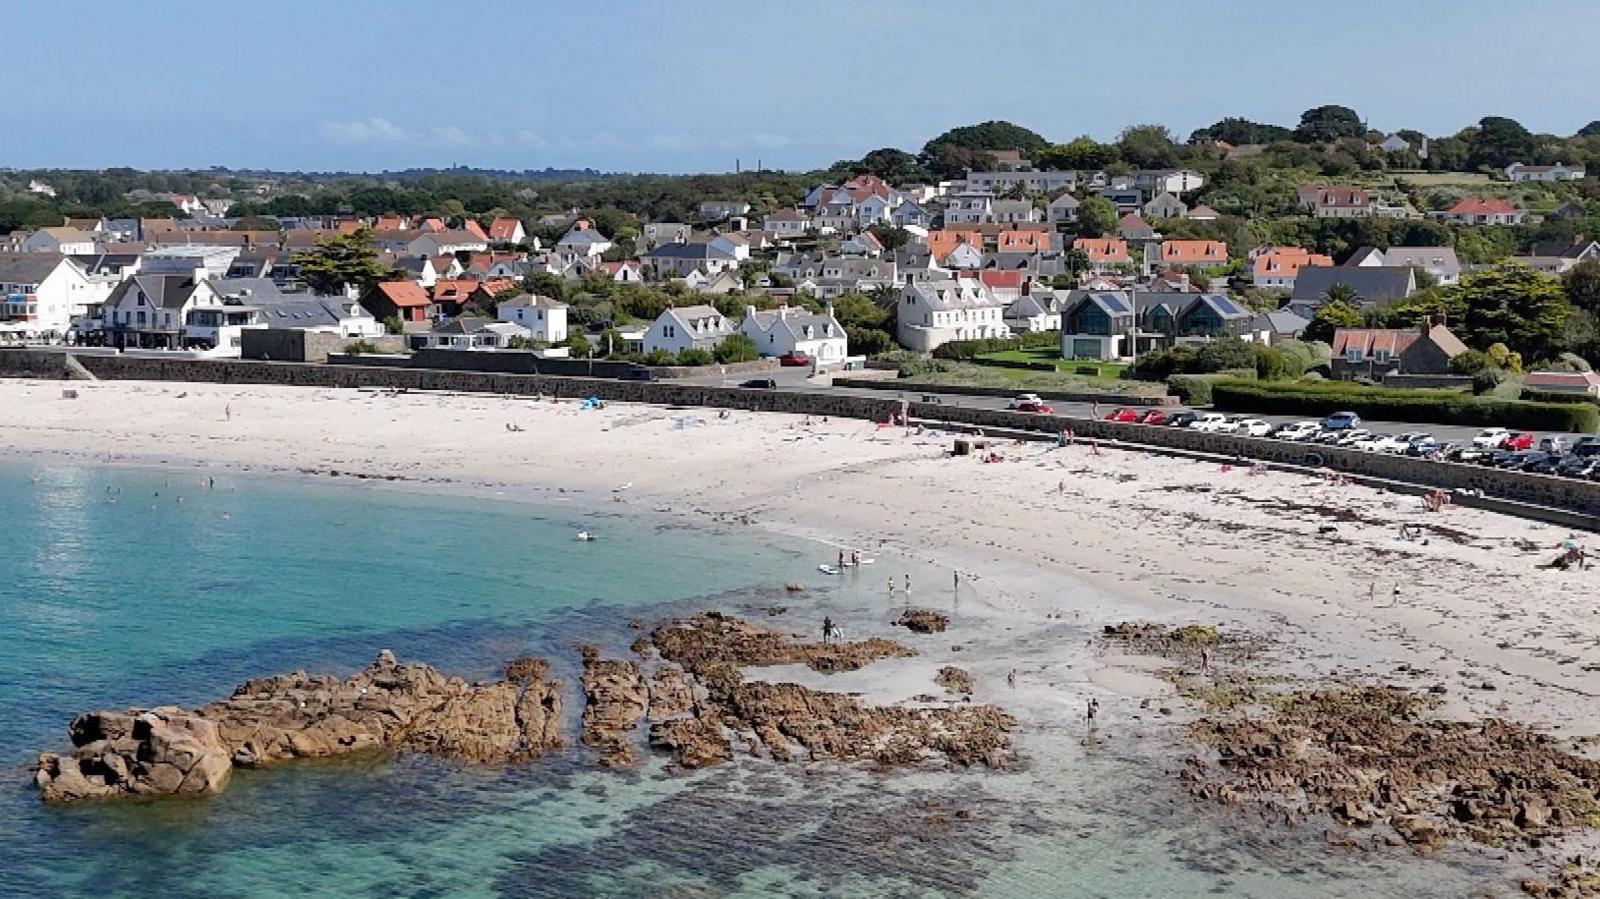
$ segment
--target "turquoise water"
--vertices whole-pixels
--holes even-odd
[[[1182,895],[1355,896],[1460,895],[1499,878],[1464,861],[1423,863],[1400,856],[1330,858],[1315,832],[1286,836],[1255,829],[1236,812],[1197,807],[1176,790],[1170,755],[1152,741],[1127,740],[1083,750],[1067,723],[1036,727],[1022,737],[1028,764],[1019,773],[916,772],[886,776],[830,765],[729,764],[686,778],[668,777],[657,759],[635,773],[597,772],[579,750],[520,767],[480,768],[421,758],[294,765],[240,774],[215,798],[42,807],[26,770],[37,749],[65,747],[65,723],[88,708],[209,701],[247,678],[297,668],[343,672],[365,665],[381,647],[468,676],[487,676],[511,656],[546,654],[570,680],[582,641],[623,649],[637,633],[628,624],[713,605],[758,614],[769,604],[795,605],[790,624],[831,612],[848,626],[883,602],[868,586],[818,582],[815,551],[603,510],[409,494],[381,486],[222,478],[209,490],[191,473],[31,464],[0,468],[0,530],[6,546],[0,617],[0,896],[69,896],[1117,896]],[[803,597],[785,596],[781,585],[797,579],[814,585]],[[599,541],[575,543],[578,528],[599,532]]]

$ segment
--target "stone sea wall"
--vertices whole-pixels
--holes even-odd
[[[901,402],[894,394],[881,397],[792,391],[757,390],[676,383],[354,366],[86,355],[77,358],[96,378],[116,380],[155,380],[352,388],[363,387],[577,397],[594,395],[612,401],[844,417],[881,421],[898,412]],[[1080,438],[1117,441],[1184,452],[1302,466],[1325,467],[1349,474],[1433,488],[1478,490],[1491,497],[1573,513],[1548,519],[1565,525],[1600,530],[1600,483],[1384,454],[1174,428],[1101,421],[1057,415],[1044,416],[935,403],[911,402],[908,410],[913,419],[987,429],[1055,434],[1069,428]],[[0,376],[63,378],[65,355],[59,352],[0,349]],[[1532,516],[1533,511],[1501,506],[1503,511]]]
[[[898,380],[880,377],[860,377],[853,375],[845,378],[835,377],[832,382],[835,386],[890,391],[908,395],[933,394],[946,394],[1006,398],[1015,397],[1020,391],[1014,388],[973,387],[939,384],[919,384],[912,380]],[[1178,397],[1127,395],[1109,391],[1098,392],[1031,390],[1045,400],[1064,402],[1098,402],[1110,405],[1137,406],[1178,406]]]

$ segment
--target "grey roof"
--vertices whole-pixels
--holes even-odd
[[[116,305],[132,291],[142,290],[153,307],[179,310],[188,301],[198,285],[191,276],[175,274],[163,275],[137,274],[118,285],[107,299],[106,306]]]
[[[1411,266],[1396,266],[1359,267],[1345,266],[1334,267],[1318,266],[1301,267],[1297,275],[1290,300],[1320,302],[1329,288],[1337,284],[1348,285],[1362,302],[1373,303],[1407,297],[1415,288],[1415,274]]]
[[[260,318],[269,328],[290,329],[335,326],[340,323],[343,311],[325,301],[315,300],[304,300],[275,303],[260,310]]]
[[[273,264],[271,260],[264,256],[240,255],[230,264],[225,276],[229,278],[260,278],[270,272]]]
[[[914,291],[931,310],[940,311],[981,308],[990,308],[1002,304],[976,281],[948,279],[919,281],[908,286],[906,290]]]
[[[108,269],[115,270],[103,272],[107,274],[119,274],[121,269],[139,262],[141,255],[136,253],[108,253],[76,254],[69,257],[87,272],[92,273],[98,273]]]
[[[1132,314],[1133,308],[1128,299],[1127,295],[1119,291],[1082,291],[1076,290],[1071,292],[1072,299],[1069,303],[1069,308],[1078,306],[1085,302],[1095,304],[1110,316],[1127,316]]]
[[[657,247],[644,254],[643,258],[657,258],[701,260],[712,259],[732,261],[736,258],[732,253],[705,243],[668,243]]]
[[[1265,329],[1277,334],[1293,334],[1302,332],[1311,323],[1308,319],[1285,309],[1259,313],[1252,322],[1252,329]]]
[[[21,252],[0,253],[0,282],[24,284],[36,284],[44,281],[67,258],[61,254],[46,252],[33,253]]]
[[[1462,269],[1456,253],[1452,247],[1392,247],[1382,253],[1386,265],[1407,265],[1430,269],[1436,269],[1449,274],[1458,274]]]
[[[230,277],[221,279],[211,279],[210,284],[212,288],[224,301],[237,300],[250,305],[268,305],[289,301],[272,278],[251,277],[237,278]]]
[[[605,237],[597,231],[592,228],[588,229],[576,229],[568,231],[558,242],[557,246],[564,245],[572,246],[577,245],[586,246],[598,243],[609,243],[609,239]]]
[[[1223,294],[1198,294],[1191,305],[1205,305],[1210,307],[1221,317],[1225,319],[1237,319],[1250,317],[1251,313]]]
[[[1578,258],[1593,247],[1596,242],[1590,240],[1562,241],[1540,241],[1533,244],[1529,255],[1539,257],[1551,257],[1567,259]]]

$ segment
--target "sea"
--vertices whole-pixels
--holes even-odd
[[[43,806],[30,778],[37,751],[67,749],[66,724],[83,710],[208,702],[248,678],[301,668],[343,674],[367,665],[381,648],[470,678],[491,677],[511,657],[541,654],[572,684],[581,643],[623,652],[643,626],[710,607],[756,616],[785,605],[785,622],[886,620],[880,579],[829,578],[816,570],[832,549],[747,529],[722,529],[612,503],[532,502],[468,492],[414,492],[382,484],[207,472],[18,461],[0,465],[0,897],[192,897],[864,897],[1437,896],[1514,894],[1495,861],[1461,852],[1422,859],[1400,850],[1357,852],[1329,849],[1321,828],[1275,829],[1244,811],[1201,805],[1182,792],[1176,747],[1133,734],[1087,743],[1071,721],[1025,720],[1018,739],[1023,761],[1014,771],[921,769],[887,774],[828,761],[784,764],[750,758],[681,776],[655,757],[633,772],[599,771],[580,747],[524,765],[482,767],[415,756],[301,763],[238,773],[220,796]]]

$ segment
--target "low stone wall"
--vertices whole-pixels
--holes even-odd
[[[591,395],[615,401],[886,420],[901,409],[899,398],[791,391],[753,390],[658,381],[650,382],[358,366],[86,355],[76,358],[97,378],[108,380],[155,380],[354,388],[364,387],[578,397]],[[1600,517],[1600,483],[1346,449],[1181,429],[1053,415],[1045,416],[933,403],[911,402],[906,405],[911,418],[1001,430],[1018,430],[1054,434],[1070,428],[1078,437],[1287,464],[1329,468],[1347,473],[1433,488],[1481,490],[1485,495]],[[63,379],[66,355],[60,352],[0,349],[0,376]],[[1592,518],[1586,526],[1595,528],[1600,519]]]
[[[853,377],[834,377],[832,384],[836,386],[901,392],[907,394],[942,394],[980,396],[1005,398],[1014,397],[1023,392],[1037,393],[1043,399],[1064,402],[1102,403],[1129,406],[1178,406],[1177,396],[1142,396],[1125,394],[1040,390],[1026,390],[1019,388],[993,388],[935,384],[921,384],[911,380],[895,380],[880,378]]]
[[[266,328],[262,329],[246,329],[241,332],[240,354],[242,359],[266,361],[303,362],[326,362],[330,355],[342,354],[351,343],[361,340],[372,344],[384,353],[406,353],[408,349],[404,335],[383,335],[366,338],[349,338],[326,332]]]
[[[451,371],[574,377],[619,378],[629,371],[640,367],[637,363],[617,361],[562,358],[543,358],[530,351],[504,350],[486,351],[429,348],[417,350],[400,363],[379,362],[379,366],[402,365],[413,368]],[[668,379],[717,375],[734,375],[775,370],[780,366],[776,359],[765,358],[748,362],[705,366],[662,366],[653,368],[660,378]],[[352,356],[335,352],[325,358],[331,365],[374,365],[370,356]]]

